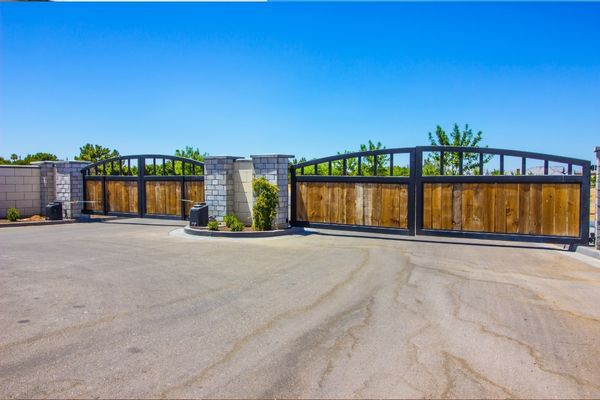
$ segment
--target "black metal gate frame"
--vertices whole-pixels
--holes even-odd
[[[84,202],[83,212],[89,214],[98,214],[133,217],[132,216],[171,219],[186,219],[185,208],[185,182],[194,181],[204,181],[204,163],[196,160],[168,155],[147,154],[143,155],[133,155],[121,156],[103,160],[87,166],[81,170],[83,178],[83,198],[87,199],[86,181],[102,181],[103,211],[86,210]],[[181,196],[181,216],[146,214],[146,200],[145,185],[146,181],[179,181]],[[136,181],[138,189],[138,213],[109,212],[106,185],[106,181]],[[167,175],[157,175],[157,160],[162,161],[162,173],[166,172],[167,160],[172,166],[172,171]],[[175,161],[182,161],[182,175],[175,175]],[[146,159],[152,159],[152,174],[146,174]],[[137,175],[132,175],[131,160],[137,160]],[[193,175],[185,175],[186,164],[190,164]],[[197,168],[202,175],[195,175]],[[110,166],[110,174],[107,174],[107,166]]]
[[[449,146],[418,146],[409,148],[398,148],[342,154],[308,161],[290,166],[291,186],[291,225],[296,226],[306,226],[374,232],[456,237],[484,239],[572,244],[587,244],[589,235],[590,183],[591,163],[585,160],[553,155],[504,149]],[[580,185],[580,229],[578,237],[493,233],[429,229],[423,229],[423,188],[425,183],[575,183]],[[408,229],[402,229],[365,226],[302,222],[296,220],[296,196],[297,182],[345,182],[368,183],[408,183]],[[506,156],[521,158],[521,173],[525,173],[528,159],[543,161],[543,175],[505,175],[504,160]],[[374,167],[373,176],[362,176],[362,166],[361,161],[363,157],[373,156],[375,167],[377,163],[377,157],[382,155],[390,157],[389,174],[380,176]],[[440,153],[439,169],[439,175],[423,175],[423,156],[425,152]],[[409,153],[409,177],[393,176],[394,154],[406,154]],[[459,158],[459,175],[446,175],[444,169],[444,158],[447,153],[457,153]],[[466,175],[464,169],[464,153],[478,154],[479,158],[477,175]],[[485,155],[499,156],[499,175],[484,175]],[[567,172],[563,175],[549,175],[549,162],[567,164]],[[357,176],[347,176],[347,159],[357,159]],[[333,161],[342,161],[343,165],[342,176],[332,176],[332,165]],[[328,163],[328,175],[318,175],[318,165]],[[573,166],[581,166],[581,174],[574,174]]]

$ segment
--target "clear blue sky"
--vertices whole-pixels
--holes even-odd
[[[600,145],[600,3],[567,4],[371,3],[212,3],[145,4],[125,3],[60,4],[0,3],[0,156],[46,151],[71,159],[87,141],[116,148],[122,153],[170,153],[188,144],[217,156],[280,152],[313,158],[356,147],[369,139],[379,140],[389,148],[427,144],[426,135],[439,124],[449,129],[455,121],[484,131],[485,143],[491,147],[513,148],[592,159],[594,146]]]

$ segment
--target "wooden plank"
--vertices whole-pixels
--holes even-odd
[[[494,233],[506,233],[506,184],[497,183],[495,186],[494,219]]]
[[[448,230],[452,230],[452,221],[453,185],[444,183],[446,184],[442,184],[441,193],[441,229]]]
[[[346,184],[344,187],[344,196],[345,202],[344,206],[345,212],[345,223],[352,225],[356,224],[356,184]]]
[[[307,183],[303,182],[297,182],[296,195],[296,220],[299,221],[304,221],[302,222],[308,221],[307,210],[306,203],[307,205],[307,198],[308,192]]]
[[[518,206],[519,204],[519,199],[518,184],[506,184],[504,185],[506,196],[506,201],[505,199],[506,209],[506,233],[518,233],[519,221],[518,222],[519,210]]]
[[[534,235],[541,235],[542,231],[542,184],[530,184],[530,200],[529,219],[528,223],[529,227],[529,234]]]
[[[364,203],[364,184],[360,183],[355,185],[355,198],[354,219],[356,225],[364,225],[365,221],[364,214],[365,216]]]
[[[481,184],[480,187],[483,192],[482,205],[482,231],[487,232],[494,233],[494,224],[495,220],[494,216],[495,212],[495,195],[496,189],[494,184],[487,184]]]
[[[408,193],[408,185],[404,184],[400,185],[399,202],[399,228],[408,228],[408,217],[409,219],[408,210],[408,204],[409,200]],[[411,214],[410,218],[414,217]]]
[[[453,184],[452,193],[452,230],[462,230],[462,186],[459,184]]]
[[[554,225],[555,219],[555,184],[542,184],[542,217],[541,221],[542,233],[544,235],[553,235],[555,229]]]
[[[529,227],[530,217],[530,199],[531,201],[530,189],[531,185],[528,183],[521,183],[518,190],[519,196],[519,215],[518,234],[528,234],[530,229]]]
[[[568,184],[567,187],[567,218],[568,222],[567,233],[568,236],[576,237],[579,236],[580,224],[579,218],[580,218],[580,184]],[[594,203],[592,203],[592,208],[594,207]]]
[[[563,236],[568,236],[568,184],[555,184],[555,204],[554,211],[555,209],[554,222],[554,235]]]
[[[402,188],[403,185],[393,184],[381,184],[381,217],[380,226],[387,227],[393,227],[397,228],[402,227],[400,219],[401,212],[400,207],[400,200]]]
[[[485,184],[472,184],[473,199],[472,218],[472,231],[482,232],[484,229],[484,210],[486,206],[486,199],[484,191]]]
[[[431,185],[431,220],[432,229],[442,229],[442,184],[437,183]]]
[[[473,212],[473,200],[474,202],[473,185],[471,184],[463,184],[462,187],[461,200],[462,204],[461,217],[462,231],[474,231]]]
[[[423,217],[422,224],[424,229],[432,229],[433,225],[432,220],[432,184],[425,183],[422,188],[423,192],[423,197],[422,195],[423,201]]]

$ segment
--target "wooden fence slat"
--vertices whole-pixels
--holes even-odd
[[[567,218],[568,222],[567,235],[569,236],[576,237],[579,235],[580,225],[580,191],[581,189],[579,184],[570,184],[569,186],[567,198]]]
[[[542,218],[541,222],[542,232],[543,235],[552,235],[554,231],[555,225],[555,186],[547,184],[542,186]]]

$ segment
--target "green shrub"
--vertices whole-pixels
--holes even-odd
[[[273,221],[276,215],[277,208],[279,204],[278,193],[278,187],[275,185],[268,182],[264,177],[253,179],[252,185],[255,197],[255,204],[253,207],[253,223],[254,229],[260,231],[272,229]]]
[[[238,223],[239,221],[236,216],[232,214],[229,214],[224,216],[224,220],[225,224],[228,228],[231,228],[231,225],[237,221]]]
[[[214,231],[218,231],[219,227],[218,221],[214,220],[210,220],[207,225],[208,229]]]
[[[232,222],[230,226],[229,227],[231,231],[235,231],[235,232],[239,231],[243,231],[244,227],[244,224],[236,218],[236,220]]]
[[[12,222],[13,222],[17,221],[20,217],[20,213],[17,208],[12,207],[14,208],[9,208],[7,212],[7,219]]]

